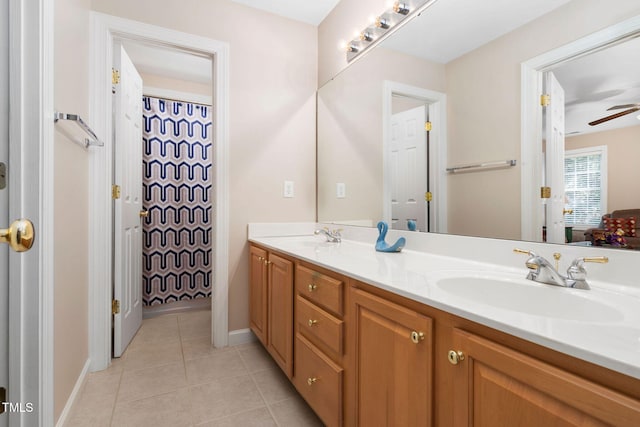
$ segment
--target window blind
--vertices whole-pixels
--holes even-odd
[[[606,189],[604,182],[606,178],[606,147],[594,147],[589,149],[569,150],[565,152],[564,172],[565,182],[565,201],[568,209],[572,209],[574,213],[565,215],[565,225],[570,226],[588,228],[598,226],[605,211]]]

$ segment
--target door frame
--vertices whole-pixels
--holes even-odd
[[[638,15],[540,55],[521,64],[521,240],[530,241],[542,241],[543,211],[543,206],[540,202],[540,184],[542,180],[542,109],[540,105],[540,98],[543,88],[543,73],[562,63],[575,59],[632,37],[640,32],[640,15]]]
[[[431,221],[431,229],[439,233],[447,233],[447,185],[446,180],[447,142],[447,115],[446,94],[401,83],[385,80],[383,84],[382,106],[383,144],[383,219],[391,224],[391,204],[387,201],[391,200],[391,186],[388,180],[391,174],[391,160],[388,154],[392,136],[391,132],[392,102],[393,95],[400,95],[423,101],[427,105],[429,120],[434,126],[429,136],[430,163],[428,172],[429,176],[430,186],[437,195],[432,202]]]
[[[186,50],[211,57],[213,69],[213,170],[213,202],[215,207],[213,230],[212,342],[215,347],[228,346],[228,267],[229,181],[228,176],[229,128],[228,120],[229,102],[229,45],[223,42],[144,23],[91,11],[90,70],[90,116],[98,134],[103,136],[106,146],[92,153],[91,164],[90,196],[89,287],[89,353],[92,371],[105,369],[109,366],[111,358],[112,243],[113,225],[111,189],[113,177],[113,158],[111,146],[113,140],[112,121],[111,73],[114,38],[129,39]]]
[[[10,425],[54,425],[54,332],[54,251],[53,246],[54,202],[54,121],[53,117],[54,73],[53,65],[54,23],[54,2],[43,0],[32,2],[9,0],[10,115],[9,143],[11,175],[21,179],[9,181],[9,218],[30,218],[36,227],[36,239],[32,250],[19,254],[9,251],[9,398],[12,402],[33,403],[34,413],[9,413]]]

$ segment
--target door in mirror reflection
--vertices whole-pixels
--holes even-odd
[[[391,143],[389,149],[389,159],[391,166],[391,205],[392,219],[391,224],[394,229],[417,231],[428,231],[429,217],[429,207],[425,195],[429,191],[428,184],[428,133],[424,125],[428,121],[427,110],[424,104],[414,108],[405,109],[401,106],[417,102],[407,98],[393,98],[394,111],[405,110],[393,114],[391,120]]]
[[[545,159],[545,175],[546,186],[551,188],[550,198],[546,199],[546,241],[550,243],[565,243],[564,209],[565,205],[564,161],[565,141],[565,107],[564,90],[552,72],[547,72],[544,77],[545,87],[545,92],[548,96],[548,101],[544,111]]]

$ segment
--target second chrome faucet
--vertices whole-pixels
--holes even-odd
[[[317,235],[321,234],[325,235],[328,242],[333,242],[337,243],[341,242],[341,229],[330,230],[326,227],[322,228],[324,229],[318,229],[314,231],[314,234]]]
[[[530,255],[525,264],[529,270],[527,279],[542,283],[559,286],[580,289],[591,289],[586,281],[586,271],[584,267],[584,262],[608,263],[608,257],[580,257],[575,259],[567,270],[567,275],[565,276],[559,273],[556,268],[549,261],[533,252],[516,248],[513,252]]]

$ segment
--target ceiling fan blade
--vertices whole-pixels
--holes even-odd
[[[635,112],[640,110],[640,106],[636,106],[636,107],[608,116],[602,118],[588,123],[591,126],[599,125],[599,124],[618,118]]]
[[[616,109],[631,108],[640,107],[640,104],[636,103],[634,104],[630,104],[618,105],[608,108],[607,111],[616,110]]]

